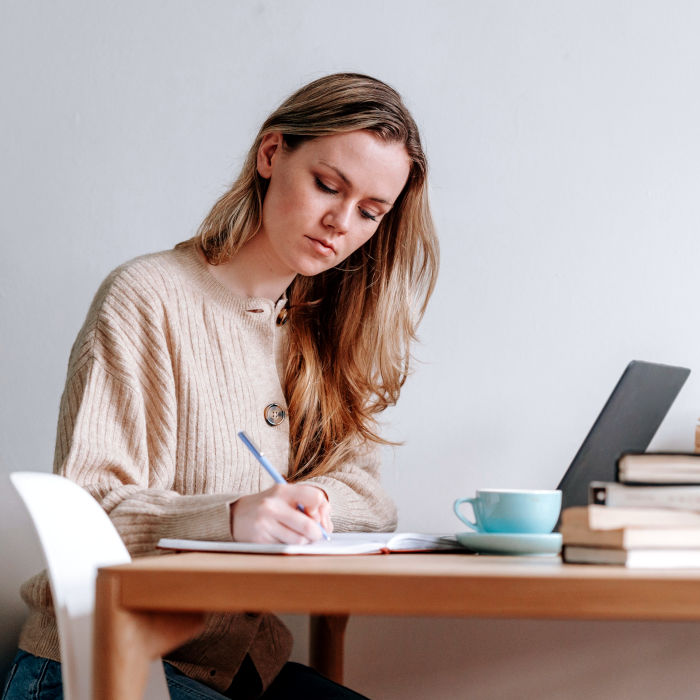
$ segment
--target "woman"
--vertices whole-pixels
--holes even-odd
[[[396,91],[376,79],[356,74],[336,74],[316,80],[292,95],[265,121],[237,180],[214,206],[194,237],[171,250],[138,258],[115,270],[100,288],[72,350],[58,424],[54,470],[80,483],[104,506],[133,556],[152,554],[160,537],[299,543],[317,540],[322,530],[391,530],[396,522],[394,506],[380,486],[376,415],[397,400],[409,367],[409,346],[434,285],[437,268],[437,244],[427,198],[426,161],[415,124]],[[292,639],[282,623],[270,615],[210,615],[204,633],[167,656],[166,671],[172,697],[324,697],[359,697],[302,666],[287,663]],[[7,698],[25,697],[26,688],[40,676],[47,687],[39,697],[59,697],[48,687],[52,676],[60,691],[58,640],[45,573],[23,584],[22,594],[31,611],[21,635],[15,673]],[[249,433],[289,482],[276,486],[235,436],[241,429]]]

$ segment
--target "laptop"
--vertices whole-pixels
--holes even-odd
[[[625,452],[644,452],[647,448],[690,373],[688,368],[632,360],[626,368],[559,484],[557,488],[562,491],[562,508],[588,504],[588,489],[590,481],[615,481],[617,460]]]

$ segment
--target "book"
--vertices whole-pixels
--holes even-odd
[[[655,484],[700,484],[700,454],[694,453],[650,452],[646,453],[625,453],[617,461],[617,481],[624,483]]]
[[[627,550],[623,549],[577,546],[565,546],[563,552],[562,557],[565,563],[621,565],[627,568],[643,568],[658,569],[681,568],[700,568],[700,548],[688,549],[635,549]]]
[[[700,528],[648,528],[632,527],[604,530],[592,530],[585,528],[566,528],[562,527],[561,532],[564,546],[575,545],[624,549],[659,548],[670,548],[683,549],[696,547],[700,549]]]
[[[700,486],[644,485],[632,485],[615,482],[592,481],[589,486],[589,504],[618,507],[653,508],[675,509],[700,512]]]
[[[307,545],[277,544],[262,544],[243,542],[221,541],[207,541],[183,539],[162,538],[158,543],[158,548],[182,551],[199,551],[260,554],[316,555],[382,554],[405,552],[429,552],[450,551],[469,552],[461,546],[454,535],[447,535],[416,533],[378,533],[352,532],[332,534],[330,541],[321,540]]]
[[[562,513],[561,533],[564,546],[571,545],[624,549],[661,548],[700,548],[700,526],[683,526],[679,525],[651,526],[637,525],[633,526],[611,527],[604,529],[592,529],[585,519],[577,519],[568,512],[574,509],[567,509]]]
[[[673,528],[700,527],[700,512],[688,510],[677,510],[664,508],[616,506],[590,505],[588,506],[576,506],[565,509],[562,513],[561,520],[562,526],[569,528],[587,528],[593,530],[613,530],[627,527],[644,528]]]

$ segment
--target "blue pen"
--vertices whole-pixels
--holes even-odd
[[[245,432],[239,431],[238,436],[262,466],[277,484],[282,484],[287,483],[281,475],[255,446]],[[319,522],[318,526],[325,540],[330,541],[330,536]],[[306,514],[304,507],[300,504],[297,504],[297,509]]]

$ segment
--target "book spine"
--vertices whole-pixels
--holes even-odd
[[[593,505],[665,508],[700,511],[700,486],[675,487],[671,486],[631,486],[610,482],[591,482],[589,489],[589,504]]]
[[[605,548],[571,545],[566,545],[562,551],[562,560],[567,563],[578,564],[601,564],[624,565],[627,558],[627,553],[623,550],[613,550]]]

